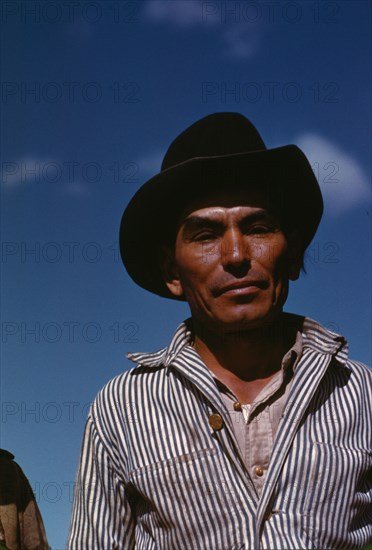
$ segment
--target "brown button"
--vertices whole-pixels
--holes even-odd
[[[240,411],[242,410],[241,403],[237,401],[237,402],[234,403],[233,407],[235,411]]]
[[[223,425],[223,420],[220,414],[216,413],[211,415],[208,420],[209,424],[213,430],[217,430],[217,431],[221,429]]]
[[[254,471],[257,476],[261,477],[263,474],[264,473],[262,468],[260,467],[255,467]]]

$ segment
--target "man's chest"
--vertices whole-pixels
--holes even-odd
[[[315,496],[324,516],[334,515],[339,502],[333,495],[342,493],[345,484],[344,471],[348,470],[348,483],[354,490],[362,482],[367,463],[367,455],[359,453],[348,444],[348,448],[340,449],[335,445],[340,426],[325,428],[330,410],[337,410],[338,392],[334,392],[325,404],[320,391],[313,400],[290,397],[275,439],[260,497],[252,481],[251,474],[240,458],[230,415],[222,400],[212,402],[204,392],[186,379],[178,376],[153,385],[143,385],[133,402],[131,420],[126,427],[126,435],[122,450],[127,459],[119,476],[130,489],[134,505],[145,530],[149,529],[148,520],[160,547],[166,547],[167,526],[172,526],[169,536],[176,532],[185,534],[195,547],[203,547],[200,542],[216,535],[219,525],[231,526],[235,545],[249,540],[247,547],[258,547],[255,533],[262,523],[289,522],[309,522],[309,531],[313,538],[312,523],[318,521],[319,513],[313,505]]]

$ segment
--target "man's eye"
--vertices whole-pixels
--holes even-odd
[[[198,242],[203,241],[208,241],[213,240],[216,238],[216,234],[215,233],[207,232],[203,232],[195,235],[194,234],[193,240]]]
[[[271,225],[264,225],[260,224],[260,225],[251,226],[248,230],[247,232],[250,234],[265,234],[270,233],[276,230],[275,226]]]

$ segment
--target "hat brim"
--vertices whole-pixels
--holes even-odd
[[[298,232],[305,250],[314,236],[323,212],[323,202],[319,186],[307,158],[296,145],[289,145],[273,149],[215,157],[200,157],[189,160],[161,172],[146,182],[133,197],[124,211],[120,228],[120,250],[123,263],[132,279],[143,288],[164,297],[176,299],[169,291],[163,279],[159,256],[160,245],[171,242],[175,235],[180,216],[188,203],[215,189],[257,188],[266,193],[268,208],[272,210]]]

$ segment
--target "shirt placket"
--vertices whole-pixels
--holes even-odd
[[[242,412],[245,423],[244,437],[245,451],[245,461],[252,480],[259,495],[261,494],[264,485],[269,464],[271,451],[273,442],[273,437],[268,406],[260,413],[250,417],[251,405],[243,405]]]
[[[281,370],[277,372],[256,398],[255,402],[251,404],[240,404],[232,390],[216,379],[220,394],[230,414],[235,437],[238,443],[241,455],[246,469],[259,497],[265,485],[276,433],[280,418],[290,391],[293,375],[293,369],[297,363],[302,350],[301,336],[297,334],[296,345],[284,356]]]
[[[283,382],[282,372],[279,372],[275,379],[270,382],[270,391],[266,387],[259,395],[256,402],[252,404],[240,404],[231,390],[219,382],[219,384],[222,398],[229,412],[235,436],[238,442],[240,451],[246,468],[259,496],[264,486],[267,472],[269,465],[271,452],[275,435],[273,429],[273,413],[280,415],[280,411],[284,405],[284,401],[283,396],[273,402],[271,406],[267,403],[264,407],[264,401],[260,398],[266,396],[267,401],[280,388]]]

